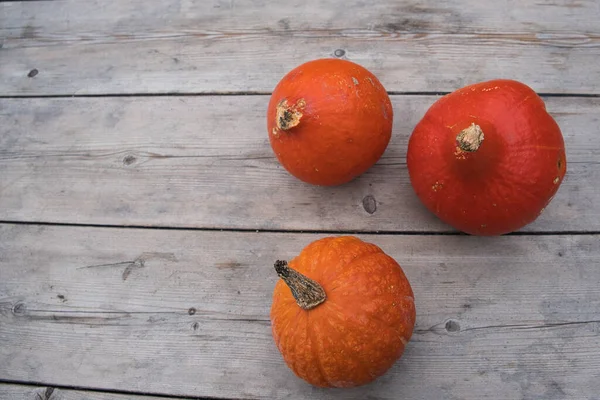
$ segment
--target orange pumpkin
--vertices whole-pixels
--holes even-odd
[[[410,284],[397,262],[378,247],[351,236],[324,238],[311,243],[295,258],[288,263],[279,260],[274,266],[280,278],[275,287],[271,311],[272,333],[277,346],[287,364],[296,375],[313,385],[323,387],[351,387],[369,383],[386,372],[401,356],[412,334],[415,321],[414,297]]]
[[[275,88],[268,105],[267,122],[270,143],[279,161],[289,173],[301,180],[311,184],[328,186],[346,183],[364,172],[377,162],[387,147],[391,136],[393,112],[389,97],[378,79],[365,68],[349,61],[338,59],[319,59],[302,64],[287,74]]]
[[[415,128],[409,140],[407,159],[408,170],[413,188],[426,207],[447,223],[464,232],[476,235],[499,235],[520,229],[537,218],[556,193],[564,177],[567,165],[563,137],[557,124],[547,111],[541,98],[530,88],[522,83],[510,80],[494,80],[465,87],[443,97],[433,104]]]

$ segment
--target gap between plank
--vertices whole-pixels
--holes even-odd
[[[386,230],[374,231],[338,230],[268,229],[236,228],[187,227],[136,225],[97,224],[83,223],[41,222],[27,221],[0,220],[0,224],[71,227],[116,229],[135,229],[158,230],[195,231],[222,232],[261,233],[302,234],[362,235],[431,236],[470,236],[465,233],[457,231],[390,231]],[[566,230],[564,231],[540,231],[532,232],[520,231],[508,233],[502,236],[549,236],[572,235],[582,236],[587,235],[591,236],[596,235],[600,235],[600,231],[578,231]]]
[[[176,92],[154,93],[116,93],[94,94],[51,94],[29,95],[0,95],[0,99],[13,99],[60,98],[104,98],[127,97],[198,97],[221,96],[270,96],[273,92],[263,91],[256,91],[252,92],[240,91],[232,91],[230,92]],[[387,91],[388,95],[393,96],[441,96],[451,93],[449,92],[423,91]],[[590,93],[547,93],[539,92],[538,95],[542,97],[577,98],[599,98],[600,94]],[[44,2],[50,0],[40,0]]]
[[[0,378],[0,384],[10,384],[30,387],[49,388],[76,391],[82,391],[120,395],[130,395],[145,396],[150,398],[159,399],[203,400],[236,400],[232,398],[212,397],[202,397],[182,395],[177,395],[154,393],[130,391],[126,391],[110,389],[102,389],[65,385],[48,384],[41,382],[32,382]]]

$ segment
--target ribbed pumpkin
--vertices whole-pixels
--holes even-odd
[[[563,137],[558,125],[546,110],[544,102],[529,86],[513,80],[494,80],[465,87],[443,97],[433,104],[415,128],[409,140],[407,162],[411,183],[416,193],[426,207],[451,226],[472,235],[498,235],[517,230],[536,220],[555,194],[564,178],[567,164]]]
[[[277,158],[288,172],[299,179],[311,184],[329,186],[343,184],[358,176],[375,164],[384,152],[391,138],[393,111],[389,97],[376,76],[360,65],[342,59],[319,59],[302,64],[283,77],[274,90],[268,106],[267,125],[270,143]]]
[[[325,238],[312,242],[295,258],[288,263],[279,260],[274,266],[280,278],[275,287],[271,312],[273,338],[285,361],[295,374],[313,385],[323,387],[351,387],[369,383],[386,372],[401,356],[412,334],[415,321],[415,309],[413,293],[409,282],[397,262],[378,247],[351,236]]]

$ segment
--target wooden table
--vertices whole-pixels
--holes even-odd
[[[0,399],[139,400],[154,398],[339,399],[600,399],[600,2],[596,0],[483,1],[473,0],[416,1],[300,0],[269,2],[262,0],[146,0],[74,1],[10,1],[0,6]],[[424,112],[441,94],[475,82],[499,77],[521,80],[540,92],[565,134],[569,174],[554,200],[537,221],[516,234],[493,238],[477,238],[459,234],[424,210],[410,187],[405,161],[407,139]],[[414,288],[418,313],[416,330],[404,356],[387,375],[370,385],[350,390],[320,390],[303,383],[286,367],[271,338],[269,313],[274,282],[273,260],[291,258],[313,239],[350,232],[378,245],[400,262]],[[380,162],[357,180],[337,188],[312,187],[292,178],[277,164],[267,139],[265,112],[271,90],[285,73],[302,62],[321,57],[340,57],[360,63],[378,76],[391,95],[395,116],[393,138]]]

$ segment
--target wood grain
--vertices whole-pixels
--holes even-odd
[[[517,3],[510,1],[487,2],[450,0],[435,6],[425,1],[385,1],[374,7],[358,0],[340,7],[337,1],[299,1],[272,3],[261,1],[209,1],[195,2],[172,0],[157,3],[138,0],[124,2],[115,0],[110,2],[3,3],[3,46],[0,50],[0,92],[4,95],[65,95],[86,94],[270,92],[282,76],[298,64],[313,59],[339,54],[368,68],[379,77],[387,90],[395,92],[428,92],[451,91],[470,83],[495,78],[511,78],[523,81],[541,92],[600,94],[600,30],[597,23],[600,12],[600,3],[590,0]]]
[[[413,286],[417,307],[417,328],[403,358],[390,372],[374,384],[353,390],[317,390],[298,380],[284,364],[272,340],[268,316],[272,290],[277,278],[272,266],[274,259],[290,259],[311,241],[323,236],[304,234],[239,233],[21,225],[4,224],[0,226],[0,340],[0,376],[9,380],[28,380],[45,384],[175,395],[235,398],[388,399],[471,399],[594,398],[600,391],[600,267],[600,241],[598,235],[510,236],[506,237],[363,235],[399,261]]]
[[[410,185],[405,163],[407,140],[414,126],[437,96],[392,96],[395,120],[392,142],[379,163],[360,178],[340,187],[324,188],[307,185],[290,176],[277,162],[268,143],[265,118],[267,96],[39,99],[0,99],[0,220],[94,224],[279,230],[405,231],[452,231],[420,205]],[[557,195],[537,221],[523,230],[529,232],[600,231],[599,190],[595,183],[600,181],[600,149],[596,127],[600,125],[600,98],[545,98],[549,110],[557,120],[565,135],[568,163],[567,177]]]
[[[87,40],[92,39],[90,33],[138,34],[167,33],[171,30],[185,32],[219,29],[233,32],[256,31],[261,30],[275,33],[362,29],[387,32],[470,33],[550,33],[554,34],[579,32],[597,34],[600,30],[593,17],[600,12],[600,7],[595,0],[544,0],[536,2],[516,2],[507,0],[484,3],[473,0],[446,0],[436,3],[425,0],[383,0],[369,4],[359,0],[347,0],[341,8],[339,0],[291,0],[284,2],[271,2],[267,0],[218,0],[210,1],[166,0],[155,2],[136,0],[121,1],[117,0],[96,1],[56,0],[51,3],[26,4],[21,2],[5,6],[5,17],[13,23],[3,26],[6,36],[12,39],[43,39],[57,33],[80,34]]]
[[[378,400],[407,399],[600,399],[600,208],[600,143],[597,139],[600,122],[600,4],[597,0],[481,1],[473,0],[382,0],[374,4],[360,0],[292,0],[278,3],[262,0],[58,1],[0,2],[0,174],[0,220],[28,223],[0,223],[0,382],[32,382],[46,387],[0,383],[0,399],[99,400],[189,398]],[[430,234],[453,231],[421,207],[410,186],[405,163],[406,142],[417,121],[438,96],[414,95],[450,91],[470,83],[500,77],[522,80],[539,92],[593,96],[544,98],[566,137],[568,177],[548,209],[520,235],[491,238]],[[268,314],[276,275],[272,267],[275,259],[289,259],[322,234],[259,232],[253,230],[363,232],[362,238],[378,245],[400,262],[414,289],[418,313],[416,330],[403,358],[385,376],[370,386],[344,391],[314,389],[292,375],[272,342]],[[356,181],[338,188],[318,188],[300,183],[280,168],[268,144],[264,117],[269,93],[284,74],[300,63],[318,57],[340,57],[360,63],[376,74],[391,93],[395,116],[393,140],[379,163]],[[51,225],[55,223],[182,228],[154,229]],[[72,95],[116,95],[170,94],[166,96],[65,98]],[[420,234],[363,234],[377,231]],[[10,98],[25,96],[56,96],[64,98]]]
[[[63,389],[51,387],[42,387],[26,385],[10,384],[4,384],[0,383],[0,400],[164,400],[168,398],[157,396],[152,396],[125,394],[105,393],[92,391]]]

